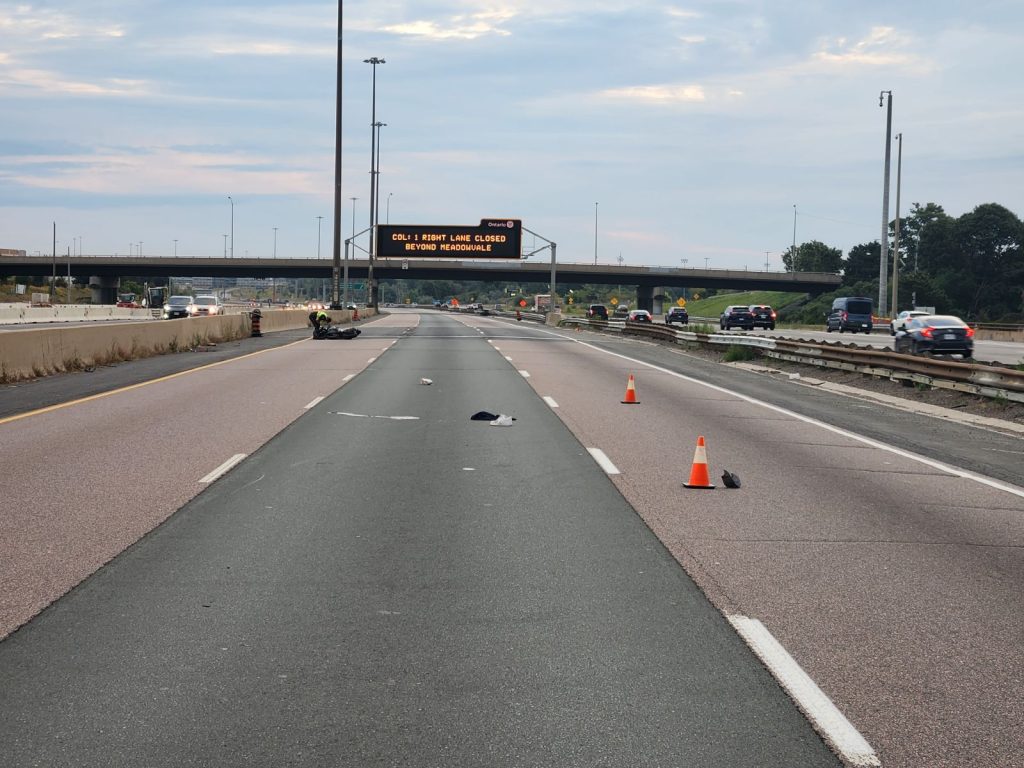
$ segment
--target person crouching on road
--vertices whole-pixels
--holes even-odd
[[[309,319],[313,327],[313,334],[314,338],[318,336],[322,328],[325,328],[331,321],[331,319],[324,310],[319,310],[310,313]]]

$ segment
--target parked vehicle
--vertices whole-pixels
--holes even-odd
[[[975,331],[958,317],[945,315],[926,315],[911,318],[907,321],[905,330],[897,331],[894,341],[894,351],[914,354],[931,353],[950,354],[958,354],[966,359],[973,355],[973,339]]]
[[[895,336],[898,331],[906,330],[906,326],[909,320],[915,317],[920,317],[932,314],[927,311],[921,310],[905,310],[898,313],[896,317],[890,322],[890,334]]]
[[[194,302],[193,297],[184,295],[177,295],[169,297],[163,308],[163,319],[186,318],[196,315],[196,306]]]
[[[209,295],[195,297],[196,315],[217,315],[223,313],[223,306],[220,300],[217,296]]]
[[[666,325],[670,325],[674,323],[679,323],[683,325],[688,325],[689,318],[687,310],[685,308],[676,306],[678,307],[671,307],[667,313],[666,313],[664,321]]]
[[[735,305],[726,307],[720,317],[720,330],[729,330],[733,327],[740,327],[748,330],[752,330],[754,326],[754,316],[751,312],[749,306],[743,305]]]
[[[601,304],[593,304],[588,307],[586,315],[589,319],[608,320],[608,312],[606,306]]]
[[[770,305],[750,305],[749,309],[753,317],[753,327],[762,327],[769,330],[775,330],[776,313]]]
[[[627,320],[631,322],[641,322],[652,323],[653,319],[651,314],[649,311],[641,309],[636,309],[628,312]]]
[[[873,300],[865,297],[841,297],[835,299],[826,320],[826,332],[837,330],[841,333],[845,331],[871,333],[873,326]]]

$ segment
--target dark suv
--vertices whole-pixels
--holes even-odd
[[[751,330],[754,328],[754,316],[747,305],[736,305],[727,307],[720,317],[720,328],[727,331],[733,327],[739,327]]]
[[[673,323],[679,323],[684,325],[688,325],[688,313],[685,308],[676,306],[678,307],[671,307],[665,316],[664,321],[666,325],[670,325]]]
[[[750,305],[749,309],[753,316],[753,327],[762,327],[769,330],[775,330],[776,312],[768,305]]]
[[[608,320],[608,313],[607,309],[604,305],[596,304],[589,305],[587,312],[587,317],[590,319]]]

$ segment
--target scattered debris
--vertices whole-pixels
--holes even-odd
[[[722,480],[726,488],[741,488],[741,482],[739,476],[727,470],[722,474]]]
[[[506,418],[515,421],[515,417],[504,416],[499,414],[495,414],[487,411],[479,411],[469,418],[472,420],[493,422],[501,418]]]
[[[508,427],[513,426],[514,418],[510,416],[506,415],[499,415],[498,418],[490,422],[490,425],[493,426]]]
[[[420,380],[420,384],[423,385],[430,385],[434,382],[431,379],[427,378],[421,378]]]

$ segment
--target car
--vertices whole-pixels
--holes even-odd
[[[739,327],[752,330],[754,326],[754,316],[747,305],[734,305],[726,307],[720,317],[720,329],[725,330],[729,330],[733,327]]]
[[[665,315],[664,321],[666,325],[670,325],[674,323],[679,323],[687,326],[689,319],[687,310],[684,307],[671,307]]]
[[[121,308],[141,308],[141,304],[137,300],[136,294],[132,293],[118,294],[118,300],[116,303],[116,307]]]
[[[210,295],[203,295],[195,297],[196,315],[214,315],[223,314],[223,305],[218,297]]]
[[[627,320],[631,322],[642,322],[651,323],[653,320],[651,313],[649,311],[642,309],[636,309],[630,311],[627,316]]]
[[[589,319],[594,319],[607,321],[609,318],[608,311],[605,305],[599,304],[592,304],[588,308],[586,314]]]
[[[196,306],[194,302],[193,297],[185,295],[175,295],[169,297],[163,308],[163,319],[185,318],[192,317],[196,312]]]
[[[826,332],[837,330],[841,333],[848,330],[852,332],[862,331],[871,334],[873,326],[873,302],[871,298],[861,297],[839,297],[834,300],[831,309],[826,318]]]
[[[917,354],[927,353],[958,354],[965,358],[972,357],[974,329],[958,317],[949,315],[925,315],[911,318],[907,321],[905,330],[897,331],[894,341],[894,351],[899,352]]]
[[[612,317],[615,318],[625,319],[628,315],[630,311],[628,304],[619,304],[614,307],[612,314]]]
[[[756,304],[748,307],[753,317],[753,327],[762,327],[768,330],[774,330],[777,314],[770,305]]]
[[[898,331],[905,330],[908,321],[914,317],[920,317],[932,314],[924,310],[905,310],[898,313],[894,319],[890,322],[890,335],[895,336]]]

